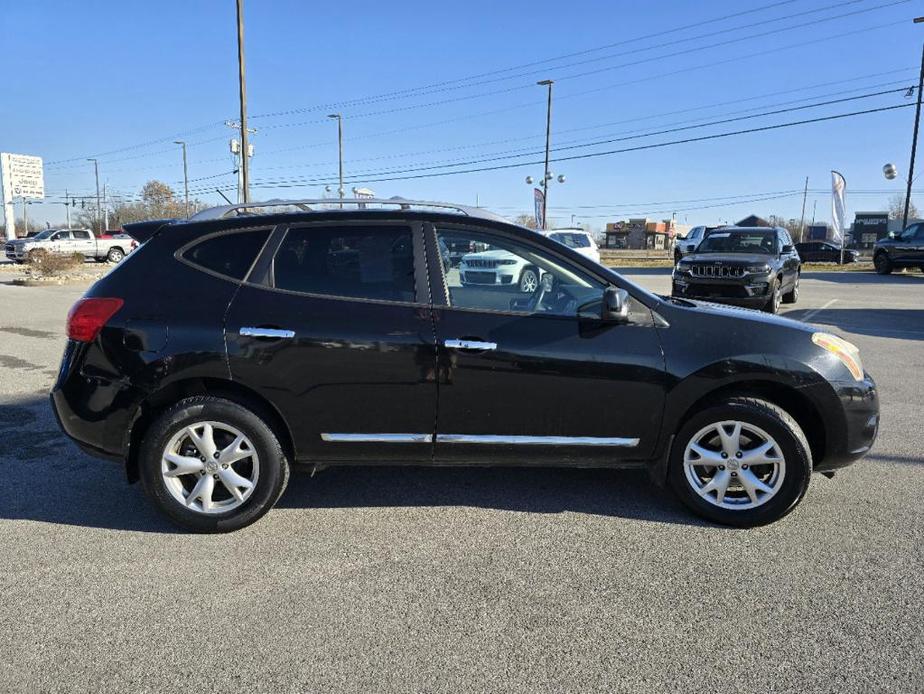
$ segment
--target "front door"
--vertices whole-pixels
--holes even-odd
[[[663,356],[652,314],[643,304],[633,300],[629,324],[606,324],[577,318],[578,307],[600,298],[607,283],[550,248],[494,232],[446,225],[428,231],[428,249],[457,246],[484,249],[463,255],[456,265],[430,252],[434,292],[434,322],[440,358],[435,460],[439,463],[603,464],[647,458],[653,451],[659,432],[666,385]]]
[[[230,308],[225,328],[232,378],[257,391],[277,409],[291,429],[299,459],[309,461],[430,462],[437,395],[435,350],[420,226],[408,224],[330,223],[298,226],[277,231],[252,272],[251,281],[242,285]]]

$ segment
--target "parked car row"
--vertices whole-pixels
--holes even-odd
[[[17,263],[25,263],[32,253],[40,251],[57,255],[65,255],[78,254],[97,261],[119,262],[138,245],[136,241],[126,234],[96,237],[89,229],[47,229],[29,237],[7,241],[4,248],[6,257]]]

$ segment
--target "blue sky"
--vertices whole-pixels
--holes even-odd
[[[923,10],[918,3],[889,0],[748,0],[744,2],[467,2],[327,3],[247,1],[245,9],[249,104],[256,154],[252,161],[253,197],[321,197],[323,189],[305,180],[330,180],[337,172],[336,126],[325,114],[343,112],[346,177],[364,180],[409,174],[366,173],[385,171],[443,172],[445,163],[492,160],[458,169],[532,162],[544,144],[545,92],[535,80],[554,78],[553,146],[575,146],[554,156],[572,156],[907,103],[901,92],[596,146],[585,144],[916,85],[924,27],[910,21]],[[94,188],[91,155],[99,158],[101,181],[117,195],[134,195],[152,177],[183,187],[178,135],[189,142],[191,187],[203,201],[220,202],[212,187],[234,185],[225,119],[237,117],[235,1],[88,2],[4,2],[0,15],[6,83],[0,103],[0,150],[43,156],[49,200],[61,200],[65,189],[88,195]],[[633,214],[665,219],[675,209],[681,223],[732,222],[750,212],[799,217],[804,179],[810,177],[809,216],[816,199],[819,220],[830,216],[830,169],[840,170],[848,180],[848,211],[881,209],[902,184],[883,180],[881,166],[890,161],[906,172],[914,108],[707,141],[556,163],[550,168],[568,179],[550,189],[550,217],[559,222],[582,221],[596,228]],[[380,195],[477,203],[508,215],[530,211],[532,192],[524,178],[541,175],[541,164],[476,173],[367,183]],[[63,220],[61,205],[32,205],[30,218]]]

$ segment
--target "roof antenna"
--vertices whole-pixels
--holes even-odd
[[[216,188],[216,192],[223,198],[224,198],[226,202],[230,205],[233,204],[231,201],[220,189]]]

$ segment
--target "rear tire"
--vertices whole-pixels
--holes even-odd
[[[106,258],[109,262],[113,263],[117,263],[121,261],[125,256],[124,252],[119,248],[111,248],[108,252]]]
[[[713,522],[738,527],[752,527],[776,521],[790,512],[802,499],[808,487],[812,468],[810,447],[798,423],[785,411],[773,404],[756,398],[736,397],[717,404],[695,414],[682,426],[675,439],[669,462],[669,482],[681,501],[696,514]],[[722,425],[725,436],[718,435],[718,425]],[[713,429],[716,443],[709,443]],[[759,455],[760,449],[769,444],[767,451]],[[702,463],[714,457],[716,464]],[[724,483],[725,487],[721,499],[718,493]],[[757,463],[756,460],[775,460],[769,463]],[[700,457],[694,445],[706,454]],[[736,425],[740,425],[738,436],[734,435]]]
[[[289,474],[288,463],[277,438],[269,426],[256,414],[238,403],[211,396],[197,396],[182,400],[162,413],[152,424],[142,440],[139,459],[139,474],[145,491],[157,507],[174,523],[193,532],[214,533],[234,531],[255,522],[269,511],[285,489]],[[189,466],[189,472],[182,472],[180,465]],[[191,430],[199,440],[189,434]]]
[[[893,265],[891,261],[885,253],[879,253],[874,258],[874,264],[876,272],[881,275],[889,275],[893,270]]]

